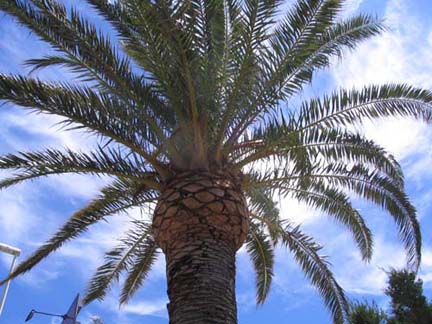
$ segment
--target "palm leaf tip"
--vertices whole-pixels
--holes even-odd
[[[308,236],[301,232],[298,227],[294,227],[288,226],[281,230],[283,243],[293,254],[295,259],[315,287],[323,298],[325,303],[330,311],[335,323],[348,323],[349,305],[344,291],[335,279],[329,267],[328,261],[318,253],[322,248],[317,244]]]
[[[123,285],[120,296],[120,304],[124,304],[128,303],[133,296],[142,285],[144,281],[148,276],[152,266],[157,259],[158,255],[158,245],[152,238],[148,238],[139,248],[141,252],[136,257],[131,266]]]
[[[314,188],[321,190],[324,196],[318,197],[318,201],[314,195],[313,197],[313,203],[318,205],[316,207],[321,209],[333,216],[338,221],[345,225],[353,235],[362,255],[363,260],[370,261],[373,251],[373,247],[372,234],[370,230],[367,226],[363,218],[360,214],[351,204],[347,195],[336,189],[323,187],[318,185]]]
[[[272,243],[266,236],[264,232],[255,224],[251,224],[249,233],[247,240],[246,249],[252,260],[256,276],[256,299],[258,305],[263,304],[268,296],[271,286],[273,276],[274,258],[274,252]]]
[[[97,299],[102,300],[106,295],[110,289],[113,283],[118,281],[123,271],[128,273],[124,288],[121,293],[121,300],[125,302],[134,294],[145,278],[156,258],[157,252],[157,245],[151,237],[151,224],[140,221],[134,221],[131,228],[117,246],[105,254],[105,263],[99,266],[89,283],[86,294],[83,299],[83,303],[86,305]]]

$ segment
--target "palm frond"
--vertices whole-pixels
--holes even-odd
[[[328,0],[300,0],[291,8],[276,28],[271,39],[272,48],[278,56],[279,61],[283,60],[288,52],[299,52],[310,44],[316,36],[322,34],[333,24],[336,17],[342,7],[342,1]]]
[[[249,90],[248,94],[252,93],[252,97],[245,110],[240,110],[238,118],[233,118],[231,124],[232,130],[226,143],[227,146],[232,146],[254,120],[260,112],[267,111],[268,108],[275,106],[282,97],[278,92],[285,87],[279,85],[284,84],[292,62],[288,62],[293,57],[300,57],[305,54],[315,39],[324,33],[332,24],[342,5],[342,1],[334,0],[316,0],[308,1],[302,0],[297,2],[291,10],[277,27],[269,41],[271,45],[271,49],[267,49],[260,54],[265,58],[262,62],[262,75],[258,78],[260,81],[256,89]]]
[[[192,41],[196,46],[200,54],[202,64],[201,73],[194,76],[199,100],[201,106],[206,107],[206,111],[209,121],[208,125],[209,129],[209,134],[214,134],[218,131],[216,125],[219,121],[220,113],[219,109],[224,100],[224,94],[229,76],[229,63],[230,51],[233,40],[229,6],[233,5],[237,7],[236,1],[200,0],[192,1],[187,12],[184,16],[187,26],[193,30],[194,39]],[[212,140],[212,135],[207,139]]]
[[[1,4],[1,9],[17,18],[21,23],[31,29],[43,40],[48,42],[57,50],[62,52],[64,56],[53,55],[38,59],[30,60],[26,63],[36,69],[52,65],[63,65],[69,67],[71,71],[78,73],[87,81],[96,81],[105,91],[116,94],[118,101],[122,101],[123,106],[131,108],[131,106],[137,115],[146,116],[147,127],[161,139],[166,140],[161,129],[173,127],[172,115],[168,114],[166,104],[157,94],[154,88],[150,85],[140,76],[134,75],[127,57],[118,53],[111,44],[109,38],[98,32],[96,27],[80,16],[77,11],[73,9],[68,13],[65,7],[53,0],[43,1],[35,0],[26,2],[17,0],[9,0]],[[135,104],[130,104],[131,99]]]
[[[139,78],[133,76],[128,60],[119,56],[113,48],[108,38],[97,31],[96,27],[83,18],[72,8],[69,14],[64,6],[55,1],[49,0],[42,1],[38,0],[27,1],[13,0],[2,1],[1,9],[15,17],[19,22],[32,30],[43,40],[47,42],[57,50],[65,54],[65,56],[46,57],[27,61],[27,64],[32,66],[36,69],[52,65],[61,64],[69,67],[86,81],[97,80],[101,86],[116,93],[120,90],[122,94],[127,94],[139,84]]]
[[[329,268],[329,264],[325,257],[320,255],[321,246],[314,242],[311,237],[306,235],[297,227],[286,226],[283,230],[282,239],[283,243],[294,256],[295,259],[302,269],[305,274],[311,281],[323,298],[327,307],[330,311],[333,318],[334,323],[348,323],[348,315],[349,305],[344,292],[340,285],[338,284]]]
[[[152,75],[153,80],[157,80],[157,86],[169,100],[173,109],[176,113],[178,124],[181,129],[182,141],[188,145],[184,147],[186,154],[192,160],[191,166],[205,169],[207,163],[205,155],[207,151],[206,135],[207,125],[205,115],[202,110],[203,106],[200,101],[207,96],[198,93],[198,80],[203,80],[202,73],[202,57],[197,49],[193,45],[194,33],[180,23],[185,10],[182,1],[177,5],[163,1],[154,3],[142,1],[130,0],[123,2],[131,21],[137,30],[136,35],[144,46],[144,51],[141,47],[137,49],[134,44],[125,43],[125,50],[139,64]]]
[[[416,215],[416,210],[410,201],[405,192],[396,186],[384,176],[375,171],[370,171],[362,165],[354,165],[349,171],[344,168],[338,171],[342,173],[337,176],[328,178],[329,182],[352,191],[362,198],[374,202],[390,213],[398,226],[399,234],[407,252],[408,262],[413,271],[417,271],[420,265],[421,259],[421,234],[419,224]]]
[[[81,127],[92,132],[110,139],[125,146],[144,157],[157,168],[163,169],[162,163],[150,155],[152,149],[163,141],[149,126],[152,122],[141,114],[128,112],[124,102],[108,95],[99,94],[86,87],[80,87],[63,84],[46,83],[36,79],[30,79],[20,76],[9,76],[0,74],[0,100],[4,100],[32,110],[49,114],[52,114],[67,118],[64,123],[73,125],[78,124],[77,128]]]
[[[234,60],[231,64],[235,69],[231,72],[233,75],[230,90],[226,97],[226,109],[222,112],[222,116],[216,139],[216,159],[220,159],[220,150],[228,128],[235,114],[245,106],[250,98],[250,94],[258,77],[260,70],[258,63],[260,54],[263,54],[262,49],[263,43],[269,38],[269,29],[273,24],[278,7],[281,1],[248,0],[244,2],[242,11],[243,15],[243,19],[239,18],[235,26],[241,30],[244,35],[240,45],[231,47],[230,57]],[[239,43],[234,41],[235,46]]]
[[[149,185],[155,189],[160,188],[154,173],[147,167],[145,162],[140,157],[136,156],[135,158],[126,156],[120,151],[116,149],[103,149],[99,147],[96,151],[88,153],[74,152],[68,149],[62,151],[51,149],[39,152],[20,152],[18,155],[14,154],[8,154],[0,157],[0,169],[10,169],[19,171],[13,177],[7,178],[0,181],[0,189],[19,183],[23,181],[54,174],[77,173],[104,175],[126,178]]]
[[[285,185],[281,183],[276,188],[267,190],[273,192],[277,192],[284,197],[292,198],[314,209],[320,210],[335,218],[339,222],[345,226],[352,233],[364,260],[369,261],[372,255],[373,247],[372,235],[363,218],[358,211],[352,206],[348,196],[335,187],[329,186],[320,181],[312,182],[308,180],[308,188],[303,188],[298,185]],[[251,209],[252,214],[261,219],[265,219],[276,224],[280,223],[279,212],[274,206],[277,212],[277,218],[268,217],[272,210],[267,211],[271,206],[265,206],[264,213],[259,208],[256,212],[254,208]],[[274,243],[278,243],[279,239],[278,232],[268,231]],[[262,192],[267,189],[264,187],[252,188],[247,192]],[[271,202],[275,205],[271,198],[267,197]],[[257,202],[261,202],[262,198]]]
[[[339,222],[346,226],[351,233],[352,233],[364,260],[368,261],[372,258],[373,246],[372,235],[363,218],[357,210],[352,206],[348,196],[339,190],[332,187],[329,187],[321,183],[318,183],[311,186],[312,188],[305,190],[294,187],[290,188],[290,187],[281,186],[279,189],[282,194],[294,198],[300,202],[304,203],[312,208],[319,209],[335,218]]]
[[[365,165],[352,165],[348,166],[342,163],[335,163],[320,167],[316,167],[311,174],[304,175],[294,174],[285,171],[279,172],[275,171],[264,175],[250,173],[247,182],[243,183],[245,188],[252,187],[258,187],[278,189],[283,191],[283,187],[298,189],[299,184],[307,184],[310,186],[322,182],[334,188],[340,188],[354,193],[365,200],[370,201],[378,205],[388,212],[394,219],[399,229],[399,233],[407,251],[409,265],[415,271],[418,269],[421,258],[421,236],[415,210],[404,191],[385,175],[376,170],[367,168]]]
[[[311,39],[308,40],[307,45],[300,53],[292,53],[293,50],[287,45],[286,57],[279,62],[277,61],[269,63],[269,76],[265,78],[267,81],[256,96],[254,101],[249,104],[251,108],[247,118],[243,118],[242,122],[238,124],[237,129],[236,136],[233,136],[229,142],[233,143],[235,139],[239,137],[248,126],[258,118],[269,112],[274,110],[279,100],[288,98],[301,91],[304,84],[310,82],[316,70],[329,66],[331,57],[336,56],[341,57],[344,48],[353,49],[362,41],[380,33],[384,28],[381,22],[375,18],[367,15],[360,15],[347,20],[333,25],[327,28],[324,33],[316,35]],[[276,53],[283,50],[277,46],[272,49]],[[271,59],[276,55],[272,54],[266,55]]]
[[[136,255],[131,265],[124,283],[122,289],[120,296],[120,304],[124,304],[127,303],[141,286],[143,282],[146,278],[153,264],[156,260],[158,255],[158,246],[156,242],[152,238],[148,237],[144,242],[136,247],[137,250]]]
[[[191,40],[191,34],[186,30],[177,25],[175,21],[180,8],[170,7],[168,3],[163,1],[156,3],[152,3],[144,1],[129,0],[122,2],[123,8],[130,22],[134,27],[136,36],[140,43],[138,48],[136,48],[137,44],[126,41],[124,45],[125,49],[130,56],[147,71],[151,73],[158,82],[164,82],[160,84],[167,97],[173,102],[173,106],[183,110],[179,118],[184,118],[192,112],[186,109],[193,109],[189,104],[195,105],[192,100],[194,96],[194,89],[189,87],[194,84],[187,84],[192,80],[187,80],[191,68],[190,63],[196,57],[196,52],[193,47],[188,46]],[[177,93],[174,97],[174,91],[184,90],[180,97]],[[184,104],[183,109],[177,104]],[[177,80],[173,79],[177,76]]]
[[[273,275],[274,259],[274,253],[272,244],[267,237],[267,235],[260,229],[258,225],[251,223],[250,226],[250,230],[246,242],[246,249],[252,260],[254,266],[256,278],[256,296],[257,304],[264,304],[270,290]]]
[[[334,323],[348,323],[349,304],[345,295],[344,291],[335,279],[329,267],[329,263],[326,257],[319,254],[322,247],[312,240],[313,239],[301,231],[299,226],[294,227],[285,221],[275,223],[255,215],[252,215],[253,218],[261,222],[265,223],[269,232],[274,232],[273,235],[281,237],[281,243],[293,254],[294,258],[301,268],[304,274],[308,277],[312,284],[316,287],[323,298],[332,315]]]
[[[131,24],[130,19],[121,2],[117,1],[114,2],[109,0],[86,0],[99,14],[113,25],[117,32],[119,37],[123,40],[130,42],[136,42],[135,31]]]
[[[0,285],[11,279],[30,270],[42,260],[50,254],[59,248],[68,241],[77,237],[83,233],[92,225],[110,215],[125,211],[132,207],[141,206],[147,203],[154,202],[158,196],[156,192],[139,183],[133,181],[123,180],[117,180],[112,184],[102,189],[99,197],[90,202],[89,204],[73,214],[67,222],[55,233],[53,237],[36,250],[29,258],[19,264],[7,278],[0,282]]]
[[[306,154],[311,164],[317,164],[333,163],[343,161],[347,163],[362,163],[382,172],[390,177],[398,187],[403,188],[404,182],[402,170],[398,162],[380,146],[360,134],[340,129],[332,129],[314,128],[297,132],[294,125],[290,125],[276,121],[269,121],[265,128],[256,128],[248,142],[238,143],[239,152],[233,153],[238,160],[236,168],[241,168],[251,163],[267,160],[275,156],[279,161],[286,160],[299,165],[298,169],[308,170],[301,155]]]
[[[344,21],[334,24],[319,35],[315,35],[314,40],[309,40],[307,46],[301,49],[301,53],[291,53],[283,63],[285,66],[285,72],[281,81],[273,91],[277,94],[279,98],[288,98],[302,89],[303,85],[311,81],[315,71],[329,66],[331,57],[342,57],[343,49],[354,49],[361,42],[379,34],[385,29],[381,21],[369,15],[359,15]]]
[[[389,85],[374,85],[365,87],[361,90],[341,90],[331,96],[326,96],[322,99],[314,99],[308,102],[303,103],[301,110],[297,119],[299,124],[298,129],[304,130],[314,127],[339,127],[351,125],[354,123],[360,123],[366,119],[373,119],[387,117],[412,117],[429,121],[431,120],[432,110],[432,92],[416,88],[402,84],[391,84]]]
[[[134,221],[133,226],[120,241],[120,244],[105,254],[105,263],[98,268],[90,281],[86,294],[83,300],[84,305],[88,304],[96,299],[102,299],[107,293],[114,282],[118,280],[122,271],[127,271],[131,266],[132,268],[134,258],[140,257],[143,250],[147,245],[147,241],[151,232],[151,225],[152,224],[140,221]]]
[[[340,8],[340,4],[328,0],[325,8],[325,1],[310,1],[298,4],[299,8],[289,15],[289,19],[283,22],[270,41],[273,50],[265,56],[269,62],[266,61],[265,82],[255,96],[253,101],[249,104],[250,108],[248,112],[243,114],[243,118],[237,126],[229,142],[233,143],[256,118],[274,110],[280,100],[285,100],[302,90],[304,84],[311,81],[315,71],[329,66],[331,58],[335,56],[341,57],[344,48],[353,49],[362,41],[381,33],[385,28],[381,21],[369,15],[359,15],[338,23],[330,23]],[[315,13],[316,17],[307,17],[301,10],[310,10]],[[295,28],[297,24],[304,27],[299,30]],[[318,18],[321,9],[324,18]]]
[[[260,217],[264,218],[273,223],[278,223],[280,220],[280,213],[276,203],[273,200],[272,194],[275,191],[271,190],[265,190],[265,188],[250,188],[246,193],[248,200],[248,206],[251,213],[255,215],[259,215]],[[269,232],[271,238],[274,245],[278,242],[279,236],[273,236],[274,232]]]
[[[271,194],[273,193],[270,191],[264,189],[266,188],[252,188],[246,192],[248,199],[248,205],[251,211],[255,214],[262,215],[268,219],[273,222],[277,222],[279,219],[279,210],[276,203],[273,200]]]

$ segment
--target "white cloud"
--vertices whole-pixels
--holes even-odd
[[[131,324],[136,322],[131,320],[130,316],[151,316],[164,318],[168,318],[167,306],[166,306],[168,302],[166,298],[157,297],[149,299],[136,299],[126,305],[119,307],[118,300],[111,294],[100,304],[100,308],[104,310],[104,314],[107,311],[111,312],[110,319],[109,323],[113,322],[121,324]],[[93,314],[88,314],[88,310],[84,309],[85,312],[87,312],[87,317],[90,319]],[[81,319],[84,314],[82,314]]]
[[[427,251],[423,251],[422,260],[422,266],[427,267],[431,267],[432,269],[432,250],[425,250]]]
[[[361,4],[362,4],[364,0],[347,0],[346,2],[345,0],[343,11],[343,18],[348,17],[355,13],[359,8]]]
[[[58,266],[52,264],[48,267],[40,266],[16,279],[14,279],[24,283],[33,289],[36,288],[36,289],[46,287],[47,283],[51,281],[54,281],[63,275]]]
[[[346,55],[342,62],[338,62],[332,72],[337,84],[344,87],[359,86],[372,83],[401,82],[406,82],[414,85],[426,87],[432,85],[432,80],[429,76],[432,70],[432,62],[431,58],[432,42],[423,35],[430,35],[432,27],[418,17],[405,14],[410,10],[408,1],[400,0],[389,0],[386,8],[385,17],[386,24],[391,30],[362,44],[353,52]],[[421,32],[425,30],[429,31],[427,33]]]
[[[374,252],[372,260],[368,263],[363,262],[360,257],[359,253],[353,253],[346,255],[343,250],[341,255],[336,255],[335,265],[334,269],[336,277],[344,289],[349,292],[360,294],[366,294],[381,295],[386,286],[387,276],[385,272],[392,268],[402,268],[406,265],[405,253],[401,245],[390,241],[387,238],[377,235],[374,241]],[[346,243],[346,240],[340,242],[339,247]],[[332,256],[338,252],[335,250]]]
[[[29,229],[29,224],[36,220],[28,208],[23,196],[20,194],[17,195],[18,189],[14,192],[1,192],[0,201],[2,208],[0,211],[0,226],[3,232],[2,239],[12,244],[16,244],[17,240],[25,234]]]
[[[1,139],[17,150],[25,150],[34,149],[36,144],[39,147],[53,146],[60,147],[67,147],[74,150],[86,150],[94,145],[94,138],[83,132],[79,131],[62,131],[61,122],[65,119],[60,117],[51,115],[29,113],[21,108],[8,109],[2,113],[2,121],[5,125],[2,127],[1,134],[10,136]],[[25,131],[30,136],[26,136],[25,140],[16,136],[12,130],[15,128]]]
[[[423,280],[425,288],[432,288],[432,247],[428,246],[423,249],[422,258],[422,265],[420,271],[419,277]],[[430,243],[431,240],[430,237],[427,243]]]
[[[429,126],[420,122],[415,120],[399,119],[393,119],[389,120],[383,120],[372,122],[365,122],[364,131],[368,137],[373,139],[390,152],[399,160],[404,160],[419,152],[427,152],[432,132]]]
[[[61,324],[62,320],[62,319],[56,317],[52,317],[50,323],[53,324]]]
[[[140,315],[158,315],[166,318],[166,309],[167,299],[159,299],[161,300],[144,301],[134,302],[127,305],[121,308],[122,311],[129,314]]]
[[[281,216],[284,219],[288,219],[294,224],[298,225],[299,224],[304,224],[313,223],[319,221],[321,213],[314,209],[310,208],[294,199],[281,199],[279,204]]]

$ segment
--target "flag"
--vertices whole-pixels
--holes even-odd
[[[78,293],[73,302],[69,308],[68,312],[66,313],[64,319],[61,324],[76,324],[76,319],[79,311],[81,307],[80,308],[79,301],[79,295]]]

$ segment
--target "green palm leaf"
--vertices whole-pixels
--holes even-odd
[[[263,218],[252,215],[257,220],[265,223],[269,232],[274,232],[273,236],[280,236],[282,245],[286,247],[294,256],[294,258],[301,268],[304,274],[308,277],[311,282],[319,291],[331,313],[334,323],[343,323],[348,322],[348,314],[349,306],[343,290],[335,279],[331,271],[326,257],[319,254],[322,247],[314,242],[312,238],[302,232],[298,226],[294,227],[289,224],[283,225],[286,221],[277,223],[271,222]]]
[[[273,246],[263,231],[257,225],[252,223],[250,229],[248,237],[246,241],[246,249],[250,256],[254,266],[256,277],[256,294],[257,304],[264,304],[270,290],[273,275],[274,259],[274,255]]]
[[[326,127],[345,126],[368,119],[374,119],[392,116],[413,117],[427,121],[430,121],[432,108],[432,92],[416,88],[406,85],[397,85],[391,85],[371,86],[365,87],[361,90],[341,90],[331,96],[326,97],[322,100],[318,99],[314,99],[309,102],[302,105],[298,118],[299,129],[308,129],[314,127]]]
[[[105,263],[99,267],[90,282],[85,296],[82,303],[87,304],[96,299],[102,299],[107,293],[111,285],[114,281],[118,281],[121,272],[128,270],[131,266],[134,270],[134,258],[140,258],[142,254],[142,249],[147,247],[147,242],[151,233],[151,224],[140,221],[134,221],[132,227],[121,241],[120,245],[105,254]]]
[[[281,186],[281,191],[301,202],[313,208],[321,210],[331,215],[338,221],[347,227],[348,229],[353,235],[362,255],[363,259],[368,261],[371,260],[373,248],[372,235],[370,230],[366,225],[363,218],[360,214],[351,204],[348,197],[342,192],[334,188],[319,183],[312,186],[312,188],[308,190],[304,190],[296,188],[292,188]]]
[[[272,223],[279,223],[280,219],[280,214],[276,204],[273,200],[272,194],[275,191],[271,190],[266,190],[262,188],[251,188],[245,193],[247,193],[249,209],[252,214],[263,218]],[[272,243],[275,244],[278,242],[279,236],[277,235],[272,235],[276,232],[269,232],[270,238],[272,239]]]
[[[149,120],[140,114],[127,112],[124,102],[120,101],[114,97],[97,93],[86,87],[76,87],[64,84],[57,85],[19,76],[8,76],[0,74],[0,99],[5,100],[29,109],[65,117],[65,124],[75,124],[99,135],[103,136],[127,147],[133,151],[145,157],[161,169],[161,163],[146,152],[165,139],[158,137],[148,125]]]
[[[306,155],[309,163],[331,163],[343,161],[347,163],[361,163],[373,167],[387,175],[402,189],[404,181],[402,171],[398,162],[382,148],[372,141],[357,133],[352,133],[347,130],[314,128],[303,131],[297,132],[294,125],[289,125],[275,121],[270,121],[265,128],[257,128],[249,140],[238,145],[239,151],[236,158],[238,159],[237,165],[240,168],[254,162],[276,158],[278,162],[287,160],[297,164],[297,169],[307,170],[307,166],[304,162],[305,158],[301,155]],[[314,162],[318,159],[321,162]]]
[[[77,237],[86,231],[88,227],[102,220],[107,216],[121,212],[125,212],[131,208],[153,202],[157,199],[157,193],[143,185],[132,181],[127,181],[119,180],[102,189],[99,197],[92,201],[86,206],[74,213],[66,223],[55,233],[53,237],[36,250],[29,258],[19,264],[7,278],[0,282],[1,284],[22,274],[30,270],[47,256],[59,248],[65,243],[70,240]]]
[[[96,27],[80,17],[74,9],[69,15],[66,8],[55,1],[41,1],[37,0],[24,2],[16,0],[7,0],[2,3],[1,9],[17,18],[21,23],[36,33],[42,40],[46,41],[59,51],[63,52],[66,56],[51,56],[40,59],[29,60],[27,64],[32,65],[36,69],[57,64],[68,66],[88,81],[96,79],[101,85],[111,91],[121,89],[125,92],[132,85],[136,84],[133,76],[130,71],[129,61],[119,57],[106,37],[97,32]]]
[[[348,303],[343,290],[335,280],[332,273],[329,268],[329,264],[324,257],[319,255],[321,247],[317,244],[309,237],[300,231],[298,227],[294,227],[287,226],[284,230],[282,236],[282,242],[293,254],[295,259],[302,269],[305,274],[317,288],[324,300],[332,315],[334,323],[342,323],[347,322],[348,315],[347,311],[349,308]]]
[[[158,245],[153,239],[149,237],[137,247],[137,250],[135,258],[130,266],[130,269],[123,285],[119,300],[121,305],[127,303],[141,286],[143,282],[147,277],[152,265],[156,261],[158,253]]]
[[[421,257],[421,235],[418,222],[416,218],[416,211],[410,202],[403,190],[399,187],[390,179],[376,170],[371,170],[363,165],[348,166],[342,163],[337,164],[332,164],[313,170],[311,174],[294,174],[287,172],[283,172],[260,175],[255,173],[249,175],[251,181],[244,184],[247,187],[257,187],[272,188],[283,192],[286,187],[285,193],[291,190],[300,190],[302,185],[312,186],[324,182],[333,187],[337,187],[354,193],[364,199],[372,202],[378,205],[390,213],[393,217],[399,229],[399,232],[408,254],[408,260],[410,265],[414,270],[418,269]]]
[[[18,155],[8,154],[0,157],[0,169],[10,169],[19,171],[14,177],[3,179],[0,183],[0,189],[16,184],[23,181],[54,174],[73,173],[77,173],[101,175],[107,175],[132,179],[138,182],[141,182],[156,188],[160,187],[154,178],[155,173],[147,167],[145,161],[137,157],[134,158],[126,156],[118,150],[112,149],[99,149],[89,153],[78,153],[67,149],[63,152],[58,150],[53,149],[40,152],[22,152]],[[148,177],[143,177],[144,173]]]
[[[382,22],[370,16],[364,15],[360,15],[336,24],[328,28],[318,37],[314,37],[314,44],[310,40],[305,48],[301,48],[301,54],[297,55],[293,55],[284,62],[286,69],[283,81],[277,85],[276,92],[280,92],[281,98],[286,98],[298,92],[302,88],[303,84],[310,82],[315,71],[322,68],[329,66],[331,57],[342,57],[344,48],[353,49],[362,41],[376,35],[380,34],[384,29]]]

